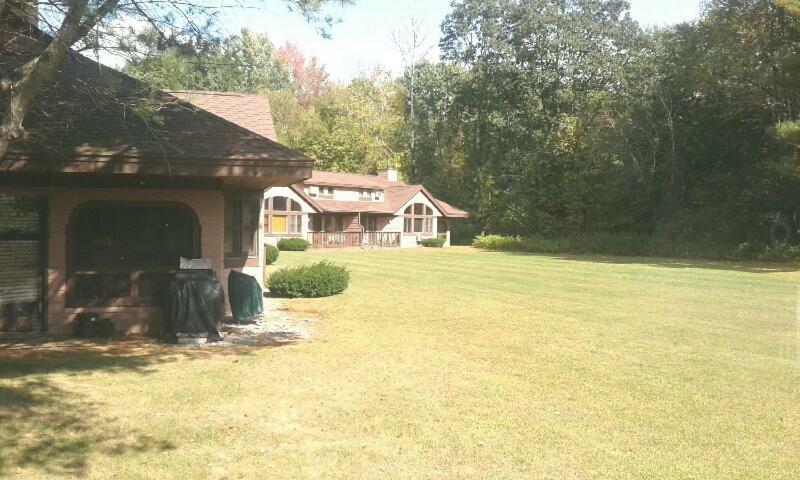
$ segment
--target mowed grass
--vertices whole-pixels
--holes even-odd
[[[325,259],[347,265],[352,271],[351,287],[345,294],[325,299],[300,299],[283,302],[299,317],[315,317],[313,341],[280,347],[200,351],[145,345],[0,351],[0,477],[73,476],[92,478],[497,478],[744,478],[794,479],[800,477],[800,325],[797,315],[799,273],[744,266],[636,259],[543,256],[480,252],[469,249],[282,252],[277,268]]]

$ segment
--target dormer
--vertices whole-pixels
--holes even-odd
[[[314,198],[329,199],[334,199],[334,188],[330,186],[326,186],[308,185],[304,190],[309,196]]]

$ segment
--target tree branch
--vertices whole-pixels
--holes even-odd
[[[18,69],[19,80],[8,86],[10,93],[10,100],[0,127],[0,158],[4,157],[10,144],[21,137],[23,132],[22,122],[30,107],[31,101],[51,77],[71,47],[97,25],[98,22],[115,8],[120,0],[107,0],[93,12],[84,18],[89,0],[71,0],[67,13],[58,31],[41,55],[29,61]]]

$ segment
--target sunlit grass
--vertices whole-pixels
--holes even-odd
[[[0,412],[0,476],[71,475],[99,478],[264,478],[797,478],[800,467],[800,327],[795,316],[799,273],[736,268],[731,264],[670,263],[652,259],[565,258],[478,252],[468,249],[282,252],[276,268],[326,259],[346,265],[352,270],[351,288],[342,296],[284,302],[299,317],[317,317],[314,341],[284,347],[210,353],[152,347],[130,352],[85,352],[88,357],[30,355],[1,362]],[[25,453],[49,438],[66,448],[46,447],[33,456]],[[58,428],[57,419],[75,414],[70,428]],[[41,398],[20,398],[40,392]]]

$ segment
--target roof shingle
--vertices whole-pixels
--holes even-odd
[[[262,95],[253,95],[237,93],[187,90],[163,90],[169,94],[260,135],[277,142],[277,136],[268,98]]]
[[[13,143],[4,158],[0,159],[0,170],[36,172],[139,173],[206,176],[249,179],[255,184],[269,185],[270,177],[286,184],[303,179],[309,174],[313,161],[301,153],[265,137],[267,124],[263,118],[272,118],[265,110],[261,121],[243,115],[243,125],[201,108],[196,108],[177,96],[151,89],[139,81],[76,53],[69,52],[59,70],[40,92],[25,119],[25,141]],[[32,38],[28,43],[3,44],[0,48],[0,68],[13,70],[34,57],[40,45]],[[241,103],[239,97],[220,95],[214,102],[237,99],[234,108]],[[264,174],[264,179],[251,178]]]

